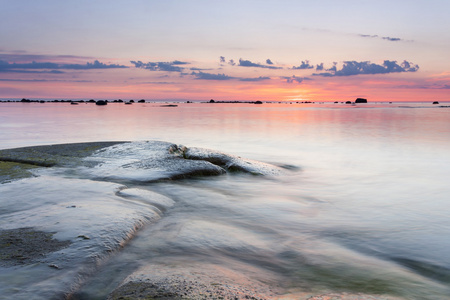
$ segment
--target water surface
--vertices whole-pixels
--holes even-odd
[[[0,148],[74,142],[162,140],[190,146],[203,147],[287,167],[286,175],[267,178],[242,174],[229,174],[217,177],[148,184],[131,184],[127,187],[157,192],[172,199],[176,203],[160,214],[162,219],[143,228],[133,240],[94,273],[78,294],[79,299],[102,299],[128,275],[148,266],[168,266],[195,270],[199,264],[223,266],[281,289],[288,294],[306,290],[312,294],[333,291],[360,292],[371,294],[400,296],[406,299],[449,299],[450,267],[450,222],[448,218],[450,187],[448,180],[450,176],[450,108],[423,104],[364,104],[353,106],[342,104],[231,104],[181,103],[176,107],[162,107],[157,103],[125,105],[118,103],[101,107],[90,104],[70,105],[63,103],[0,103]],[[72,184],[78,192],[84,187],[78,180]],[[38,193],[45,193],[46,187],[40,184]]]

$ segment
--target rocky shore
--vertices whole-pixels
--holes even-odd
[[[202,176],[217,176],[232,172],[241,172],[257,175],[273,175],[283,172],[283,168],[210,150],[187,147],[165,142],[148,141],[144,142],[102,142],[52,145],[0,150],[0,188],[3,188],[0,210],[2,217],[0,224],[0,266],[9,277],[11,288],[3,287],[18,299],[32,296],[38,299],[76,298],[76,292],[103,261],[126,244],[138,230],[161,217],[165,210],[173,205],[173,201],[165,196],[124,185],[148,182],[170,181]],[[158,265],[158,277],[154,271],[146,270],[153,275],[138,281],[132,276],[111,293],[110,299],[202,299],[206,297],[229,299],[263,299],[267,297],[255,290],[261,290],[263,284],[253,290],[227,277],[224,272],[214,277],[212,272],[205,272],[192,277],[182,275],[186,270],[168,271]],[[14,278],[32,267],[40,275],[19,285]],[[113,190],[105,201],[96,189],[104,187]],[[109,235],[101,234],[113,219],[116,227]],[[116,205],[121,206],[122,220],[110,209]],[[89,227],[82,222],[72,223],[79,218],[89,218]],[[35,186],[49,185],[37,195]],[[84,199],[83,194],[88,194],[90,199]],[[39,286],[45,283],[45,291]],[[19,223],[18,218],[26,221]],[[125,207],[123,201],[128,201]]]

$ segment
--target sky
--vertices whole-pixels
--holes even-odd
[[[361,97],[374,101],[450,101],[450,1],[446,0],[272,0],[177,0],[107,0],[56,0],[0,0],[0,98],[69,99],[221,100],[264,101],[346,101]]]

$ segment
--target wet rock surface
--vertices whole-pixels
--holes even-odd
[[[0,183],[9,182],[14,180],[33,176],[32,169],[39,167],[68,166],[78,166],[83,164],[82,158],[89,156],[99,149],[117,144],[122,142],[92,142],[90,143],[60,144],[56,145],[40,146],[26,147],[10,149],[0,150]]]
[[[263,175],[267,176],[280,174],[284,170],[276,166],[227,154],[212,150],[193,147],[189,148],[171,143],[159,141],[147,141],[143,142],[102,142],[67,144],[28,147],[0,150],[0,183],[22,178],[33,176],[29,169],[40,167],[55,167],[76,168],[83,167],[91,170],[83,174],[89,173],[94,179],[101,180],[149,182],[161,180],[175,180],[203,176],[215,176],[224,174],[228,172],[241,172],[256,175]],[[10,164],[14,164],[14,170]]]
[[[267,285],[256,280],[250,279],[239,273],[226,268],[208,264],[204,264],[192,265],[176,271],[175,273],[174,266],[159,265],[155,264],[144,268],[129,276],[122,285],[115,290],[109,295],[108,300],[131,299],[189,299],[193,300],[214,299],[225,299],[229,300],[242,299],[254,299],[252,300],[272,299],[279,292],[275,286],[270,287]]]
[[[0,266],[6,267],[29,264],[37,262],[48,254],[57,251],[70,245],[71,241],[60,241],[52,237],[54,233],[50,233],[36,230],[32,228],[16,228],[18,229],[0,230]]]
[[[238,156],[229,155],[224,153],[207,149],[194,147],[190,148],[185,148],[183,155],[186,159],[195,160],[200,160],[207,161],[223,168],[230,172],[240,172],[249,173],[255,175],[263,175],[267,176],[274,175],[278,175],[284,171],[276,166],[261,162],[243,158]]]

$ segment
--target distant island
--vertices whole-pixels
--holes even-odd
[[[258,104],[263,104],[263,102],[261,101],[217,101],[212,99],[209,101],[205,103],[241,103]]]

